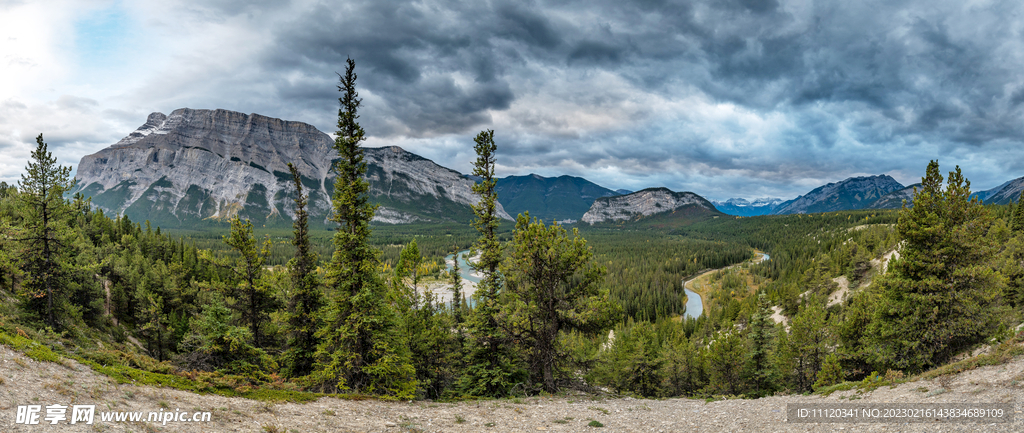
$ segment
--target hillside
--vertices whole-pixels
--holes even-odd
[[[904,200],[906,200],[908,207],[912,206],[915,190],[915,188],[920,190],[921,186],[920,182],[901,189],[888,193],[866,207],[870,209],[900,209],[903,205]]]
[[[984,201],[989,204],[1003,204],[1016,203],[1019,199],[1022,190],[1024,190],[1024,177],[1020,177],[1004,184],[992,190],[989,190],[987,196]]]
[[[496,189],[499,201],[507,212],[514,215],[529,211],[531,217],[536,217],[546,222],[569,220],[579,220],[589,209],[597,198],[620,195],[618,193],[593,183],[583,178],[565,175],[557,177],[548,178],[533,174],[525,176],[510,176],[497,180]]]
[[[888,175],[876,175],[878,176],[856,177],[849,178],[840,182],[830,183],[814,189],[806,194],[789,201],[780,204],[772,214],[778,215],[789,214],[801,214],[827,212],[842,210],[854,210],[866,208],[884,195],[904,188],[904,186]]]

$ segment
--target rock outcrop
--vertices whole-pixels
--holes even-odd
[[[331,208],[330,199],[333,188],[332,164],[337,157],[330,137],[309,124],[225,110],[198,110],[183,108],[169,114],[153,113],[142,126],[114,145],[81,159],[77,172],[78,186],[75,191],[92,198],[94,204],[110,212],[126,215],[139,222],[144,219],[163,226],[187,225],[210,219],[225,219],[237,215],[262,223],[290,223],[294,215],[294,188],[287,164],[292,163],[300,172],[305,192],[309,194],[311,221],[326,222]],[[381,202],[376,221],[393,223],[438,220],[467,220],[471,215],[470,205],[477,201],[471,190],[473,182],[454,171],[396,147],[366,148],[367,177],[371,184],[371,201]],[[511,219],[500,207],[499,216]]]
[[[590,224],[604,222],[636,219],[662,213],[672,212],[685,208],[698,208],[704,211],[718,214],[714,207],[709,201],[698,195],[691,192],[674,192],[666,188],[649,188],[629,194],[620,196],[598,198],[580,220]]]

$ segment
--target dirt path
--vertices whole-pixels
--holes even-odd
[[[941,385],[938,381],[910,382],[894,388],[883,387],[862,396],[851,390],[828,396],[777,396],[754,400],[706,401],[686,399],[642,399],[624,398],[598,399],[588,396],[560,396],[456,403],[353,401],[325,398],[306,404],[285,403],[271,404],[246,399],[197,394],[148,386],[120,385],[71,360],[61,364],[34,361],[0,344],[0,432],[73,432],[394,432],[419,431],[430,432],[528,432],[545,431],[572,432],[824,432],[896,431],[905,432],[959,431],[1024,432],[1021,404],[1024,399],[1024,357],[1002,366],[987,367],[964,373]],[[855,398],[855,403],[912,403],[1013,402],[1016,420],[1013,424],[978,425],[925,423],[921,424],[866,423],[850,424],[787,424],[787,403],[846,403]],[[45,405],[97,405],[94,425],[71,425],[64,421],[55,426],[15,425],[17,406],[33,404]],[[99,411],[164,412],[211,412],[210,422],[101,422]],[[603,429],[587,426],[593,419],[604,425]]]

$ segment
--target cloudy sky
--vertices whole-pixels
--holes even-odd
[[[473,137],[483,129],[496,129],[500,175],[581,175],[606,187],[636,189],[655,186],[696,192],[712,199],[797,196],[817,186],[854,176],[888,174],[906,185],[920,180],[929,159],[938,159],[944,172],[959,164],[977,191],[1024,175],[1024,3],[1013,1],[584,0],[522,1],[346,1],[226,0],[96,1],[0,0],[0,181],[19,180],[39,132],[63,165],[76,165],[80,158],[110,145],[144,123],[148,114],[182,108],[219,108],[307,122],[328,133],[334,132],[337,109],[336,80],[347,56],[356,60],[368,146],[397,145],[464,173],[470,171]]]

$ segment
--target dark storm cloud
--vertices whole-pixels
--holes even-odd
[[[270,41],[255,58],[276,103],[295,113],[324,112],[322,119],[301,118],[333,132],[332,112],[336,109],[335,72],[343,72],[345,57],[355,58],[364,108],[362,121],[369,134],[385,143],[416,142],[416,151],[445,163],[445,156],[462,155],[445,136],[468,144],[477,131],[501,125],[503,166],[510,170],[574,170],[587,177],[587,170],[606,170],[695,190],[723,191],[736,185],[763,182],[762,192],[790,197],[806,192],[806,185],[837,181],[856,174],[919,173],[930,158],[976,151],[1008,156],[1024,136],[1024,42],[1019,36],[1024,5],[1007,1],[978,6],[949,1],[793,2],[782,0],[641,0],[464,2],[439,0],[413,3],[401,1],[356,1],[276,6],[289,17],[269,24],[263,33]],[[974,159],[979,168],[997,162],[1006,169],[978,175],[995,185],[1023,173],[1008,171],[1022,165],[1001,159]],[[219,15],[234,16],[252,12],[247,2],[225,0],[203,6]],[[611,173],[604,183],[611,187],[643,187],[626,178],[613,179]]]

